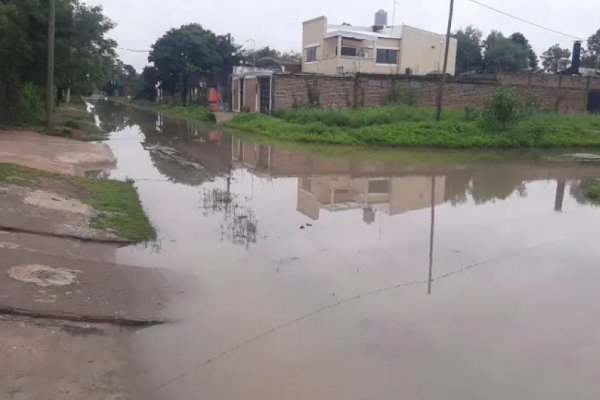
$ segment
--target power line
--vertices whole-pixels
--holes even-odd
[[[524,23],[531,25],[544,30],[576,40],[582,40],[582,38],[543,26],[534,22],[527,20],[504,11],[498,9],[488,5],[476,0],[468,0],[471,2],[501,14],[517,20]]]
[[[146,53],[150,53],[151,51],[151,50],[133,49],[118,47],[116,48],[119,50],[123,50],[131,52]]]

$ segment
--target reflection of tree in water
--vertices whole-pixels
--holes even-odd
[[[205,215],[223,213],[223,222],[221,223],[222,239],[225,238],[238,245],[243,245],[247,248],[257,241],[257,219],[252,209],[246,205],[247,198],[241,198],[227,190],[217,189],[205,189],[202,198],[202,205]]]
[[[573,182],[570,186],[569,190],[571,195],[579,204],[586,205],[596,206],[596,207],[600,206],[599,202],[592,200],[586,197],[584,188],[589,182],[596,181],[596,178],[592,178],[590,179],[584,179],[577,182]]]
[[[501,200],[505,200],[516,191],[522,198],[527,196],[526,187],[522,177],[514,176],[510,171],[499,169],[493,169],[475,173],[472,180],[471,194],[476,204],[483,204],[497,199]]]
[[[133,121],[131,121],[127,114],[128,110],[126,106],[122,104],[117,104],[103,100],[99,100],[94,103],[95,108],[94,109],[100,120],[100,128],[106,132],[115,132],[123,130],[126,127],[133,125]]]

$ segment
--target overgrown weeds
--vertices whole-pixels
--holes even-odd
[[[40,124],[44,118],[44,111],[42,98],[40,90],[33,83],[24,83],[19,90],[19,99],[17,119],[18,123],[28,125]]]
[[[484,121],[483,108],[469,107],[462,111],[458,109],[445,109],[442,121],[435,122],[433,107],[415,106],[390,106],[350,109],[321,109],[277,110],[272,117],[259,114],[246,114],[237,116],[226,124],[230,127],[276,140],[329,144],[464,148],[476,147],[495,148],[510,148],[600,146],[600,117],[592,115],[568,115],[535,111],[535,103],[532,99],[529,107],[525,98],[519,111],[519,122],[510,124],[505,129],[496,124],[489,125]]]

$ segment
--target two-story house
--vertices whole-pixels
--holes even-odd
[[[368,27],[360,27],[347,24],[337,25],[330,25],[324,16],[303,22],[303,50],[302,71],[308,73],[317,73],[329,75],[361,73],[424,75],[442,72],[446,36],[405,25],[387,26],[387,13],[381,10],[376,14],[375,25]],[[455,74],[457,46],[457,40],[451,37],[449,49],[448,74]]]

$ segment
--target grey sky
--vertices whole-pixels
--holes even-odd
[[[231,33],[238,44],[253,46],[245,43],[249,39],[255,39],[258,47],[268,46],[282,50],[301,50],[302,21],[325,14],[331,23],[347,22],[356,25],[372,25],[374,12],[379,9],[387,10],[391,21],[393,0],[350,1],[346,0],[306,0],[296,1],[274,0],[223,0],[219,1],[197,0],[86,0],[89,5],[102,5],[106,14],[119,25],[110,35],[119,42],[120,47],[146,49],[160,36],[170,28],[193,22],[199,23],[218,34]],[[586,39],[600,27],[600,3],[596,0],[480,0],[484,3],[557,30]],[[454,29],[472,24],[481,29],[485,36],[492,29],[500,30],[506,34],[519,31],[525,34],[538,54],[555,43],[559,43],[564,47],[573,47],[571,39],[533,27],[494,12],[465,0],[455,0]],[[396,24],[402,23],[441,33],[445,31],[449,0],[399,0],[396,9]],[[122,59],[140,69],[147,63],[145,54],[120,51]]]

